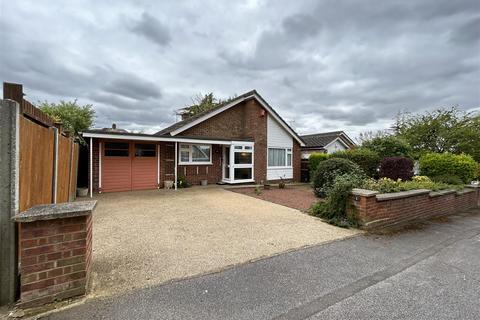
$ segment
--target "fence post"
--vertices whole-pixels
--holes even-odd
[[[17,214],[19,209],[19,117],[20,107],[17,102],[10,100],[0,100],[0,305],[12,303],[16,300],[17,282],[17,245],[16,224],[10,219]]]

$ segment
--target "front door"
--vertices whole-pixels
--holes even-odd
[[[224,146],[223,149],[223,155],[222,160],[223,158],[222,168],[223,176],[223,180],[230,180],[230,147],[228,146]]]

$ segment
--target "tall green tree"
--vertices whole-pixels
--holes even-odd
[[[60,103],[50,103],[46,101],[40,103],[39,108],[45,113],[58,122],[60,122],[65,130],[70,132],[77,140],[83,141],[79,135],[79,133],[89,128],[93,125],[95,114],[95,112],[92,105],[79,105],[76,99],[72,101],[60,101]]]
[[[394,128],[397,136],[407,141],[412,147],[417,156],[427,152],[439,152],[437,153],[449,152],[457,154],[464,153],[471,155],[476,161],[480,161],[480,113],[460,111],[456,106],[448,109],[438,109],[432,112],[427,112],[420,114],[403,113],[398,115]]]

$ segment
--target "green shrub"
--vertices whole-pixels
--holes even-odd
[[[459,190],[463,188],[463,184],[461,185],[455,185],[433,181],[429,178],[424,176],[416,176],[410,181],[394,180],[387,178],[382,178],[378,180],[370,179],[363,181],[362,188],[370,190],[377,191],[381,193],[390,193],[422,189],[426,189],[434,191],[449,189]]]
[[[463,154],[459,155],[448,153],[430,153],[423,155],[420,159],[420,170],[421,174],[432,178],[434,177],[447,175],[456,176],[461,179],[464,183],[468,183],[474,179],[476,175],[477,164],[471,156]]]
[[[328,159],[329,159],[330,155],[325,153],[320,153],[317,152],[310,154],[309,159],[310,181],[312,178],[317,167],[318,167],[319,163]]]
[[[376,152],[381,158],[399,156],[408,157],[412,157],[412,147],[404,140],[398,137],[391,135],[381,135],[373,138],[362,143],[362,147],[369,149]]]
[[[328,190],[331,188],[337,176],[347,174],[351,174],[361,176],[365,175],[360,167],[356,164],[349,160],[340,158],[332,158],[319,163],[316,170],[313,175],[313,185],[314,191],[317,196],[322,197],[326,195]]]
[[[181,176],[180,174],[177,179],[177,188],[187,188],[191,186],[191,183],[187,181],[185,176]]]
[[[332,185],[326,191],[327,197],[325,201],[321,201],[313,205],[310,211],[310,214],[321,218],[332,224],[342,227],[356,227],[358,224],[355,216],[347,214],[348,197],[352,189],[361,185],[364,178],[364,174],[344,174],[336,176],[336,177]]]
[[[405,181],[410,180],[413,176],[414,161],[410,158],[404,157],[387,157],[382,160],[380,165],[379,176],[389,178],[395,180],[400,179]]]
[[[435,182],[448,184],[455,185],[461,185],[465,183],[462,180],[462,179],[455,175],[438,175],[440,176],[436,176],[432,177],[432,180]]]
[[[355,163],[360,166],[360,168],[364,171],[367,176],[372,177],[377,177],[378,173],[378,169],[380,162],[380,158],[378,154],[374,151],[364,148],[357,148],[348,150],[336,152],[331,155],[332,158],[342,158],[347,159]]]

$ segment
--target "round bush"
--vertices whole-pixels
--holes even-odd
[[[317,152],[310,154],[310,155],[308,159],[310,173],[310,177],[312,177],[317,168],[319,163],[328,159],[329,159],[330,155],[325,153],[322,153]]]
[[[376,152],[381,158],[388,157],[400,156],[409,157],[412,153],[412,149],[410,145],[406,141],[401,138],[391,135],[387,135],[383,136],[379,136],[367,141],[362,142],[362,147],[369,149]]]
[[[422,175],[425,175],[431,178],[448,175],[452,176],[456,176],[461,179],[464,183],[468,183],[474,179],[476,175],[477,164],[471,156],[463,154],[459,155],[448,153],[428,153],[420,158],[420,171]]]
[[[355,163],[360,166],[360,168],[364,171],[367,176],[372,177],[378,177],[378,169],[380,162],[380,158],[378,154],[374,151],[364,148],[356,148],[353,149],[337,152],[331,155],[332,158],[342,158],[347,159]]]
[[[351,161],[346,159],[340,158],[332,158],[327,160],[326,160],[319,163],[313,175],[312,181],[315,194],[320,197],[324,197],[333,184],[337,176],[348,174],[351,174],[360,176],[365,175],[363,171],[358,165]]]
[[[412,159],[404,157],[387,157],[382,160],[380,167],[380,177],[385,177],[394,180],[402,179],[400,180],[406,181],[411,180],[413,176],[413,169],[414,163]]]

